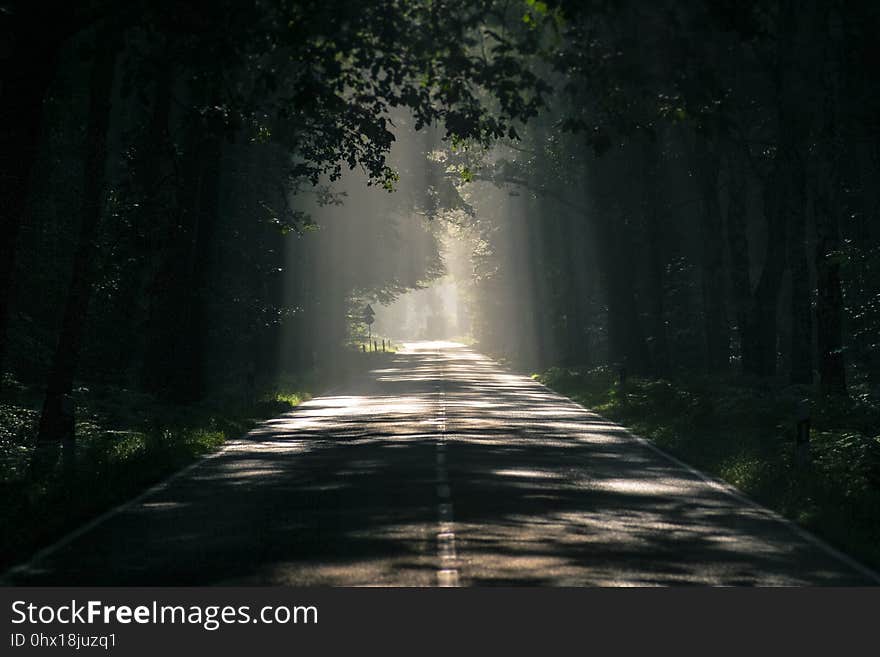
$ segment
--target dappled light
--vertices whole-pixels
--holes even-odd
[[[484,0],[41,2],[0,2],[0,573],[9,584],[563,586],[880,584],[880,411],[880,69],[863,64],[877,59],[878,3]]]
[[[177,480],[16,576],[18,582],[51,582],[63,571],[67,582],[154,584],[392,584],[431,585],[453,573],[458,584],[622,585],[671,584],[785,585],[859,583],[861,575],[797,534],[766,511],[749,505],[644,447],[626,432],[527,378],[506,372],[489,359],[453,341],[407,343],[386,366],[364,374],[346,394],[320,397],[260,426],[196,468],[188,478]],[[252,553],[252,536],[261,536],[259,553]],[[111,553],[126,553],[126,559],[107,560]],[[213,519],[218,504],[224,508],[222,518]]]

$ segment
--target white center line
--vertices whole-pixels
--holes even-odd
[[[436,443],[436,484],[438,500],[438,529],[436,537],[439,566],[437,573],[438,585],[442,587],[459,587],[459,577],[453,518],[453,507],[446,463],[446,439],[447,427],[444,372],[441,363],[438,367],[440,378],[438,388],[439,408],[437,424],[438,428]],[[438,352],[438,358],[442,353]]]

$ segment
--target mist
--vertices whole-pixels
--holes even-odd
[[[305,3],[297,0],[49,3],[0,4],[0,472],[3,563],[48,559],[13,575],[35,583],[149,583],[162,572],[178,583],[367,584],[847,584],[871,580],[880,561],[880,128],[880,74],[875,66],[880,13],[875,3],[733,3],[377,1]],[[141,494],[179,470],[180,478],[158,502],[133,503],[106,534],[76,527]],[[756,514],[745,498],[756,500],[851,556],[843,560],[771,515]],[[77,538],[50,555],[41,549],[72,530]],[[719,501],[715,478],[741,492]],[[206,476],[185,468],[212,453]]]

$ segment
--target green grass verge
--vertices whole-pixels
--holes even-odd
[[[35,431],[42,399],[38,391],[7,380],[0,408],[0,570],[22,560],[34,551],[106,509],[133,496],[230,439],[246,433],[260,421],[281,414],[311,397],[312,383],[289,380],[251,404],[232,398],[188,406],[165,405],[150,396],[116,388],[79,388],[74,395],[77,410],[76,441],[73,451],[57,446],[36,450]]]
[[[609,369],[600,368],[589,370],[554,368],[534,377],[546,385],[638,434],[697,468],[731,483],[756,500],[804,526],[865,563],[880,569],[880,410],[876,405],[849,398],[811,403],[811,465],[798,467],[794,460],[797,403],[808,392],[801,388],[765,388],[707,380],[683,382],[631,378],[620,386]]]
[[[168,405],[146,394],[111,386],[78,387],[73,394],[77,411],[76,442],[72,455],[59,446],[37,452],[35,437],[42,399],[42,389],[23,385],[6,375],[0,398],[0,571],[28,557],[36,550],[105,510],[132,497],[230,439],[243,435],[262,420],[274,417],[312,398],[312,394],[375,367],[388,365],[394,357],[393,352],[361,353],[359,349],[349,348],[325,355],[321,369],[294,376],[282,376],[256,399],[245,401],[240,391],[229,391],[201,404],[185,406]]]

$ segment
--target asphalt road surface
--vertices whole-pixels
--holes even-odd
[[[512,374],[478,353],[452,343],[411,343],[387,366],[351,383],[340,393],[317,398],[261,427],[128,504],[105,514],[6,574],[6,583],[36,585],[355,585],[453,586],[492,585],[843,585],[878,584],[874,574],[738,494],[659,453],[621,429],[525,377]]]

